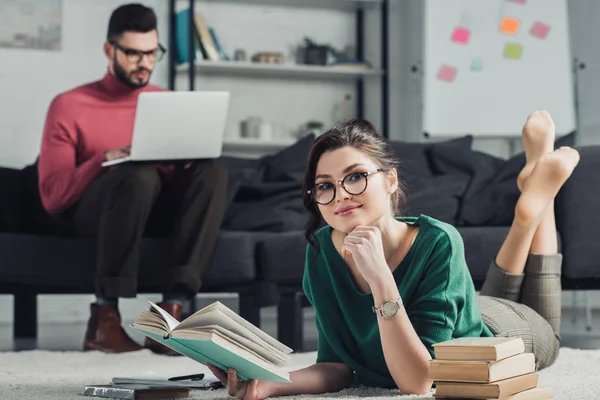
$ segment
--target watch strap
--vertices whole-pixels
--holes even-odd
[[[383,312],[383,306],[387,303],[392,302],[390,303],[394,303],[398,306],[398,310],[403,307],[403,303],[401,297],[397,298],[399,299],[394,300],[390,300],[384,301],[380,307],[378,308],[375,306],[372,307],[374,313],[378,315],[379,317],[386,318],[386,317]]]

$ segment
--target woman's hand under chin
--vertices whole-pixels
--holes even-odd
[[[344,257],[351,256],[355,263],[360,273],[370,286],[384,279],[389,278],[391,272],[385,258],[382,241],[382,236],[380,231],[377,227],[367,226],[356,226],[345,238],[342,245],[343,253]]]

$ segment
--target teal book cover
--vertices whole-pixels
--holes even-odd
[[[210,340],[187,339],[170,337],[166,339],[160,334],[155,333],[148,330],[130,325],[133,328],[142,332],[147,336],[184,355],[202,364],[211,363],[225,372],[230,368],[234,368],[237,372],[238,376],[243,380],[249,380],[253,379],[286,383],[290,383],[290,380],[283,377],[225,348]]]
[[[176,14],[175,21],[175,36],[177,59],[178,64],[186,63],[190,61],[189,50],[189,40],[190,18],[190,9],[186,9]],[[195,60],[201,59],[201,51],[198,42],[197,33],[194,31],[193,38],[194,38]],[[193,28],[195,30],[195,24]]]
[[[216,32],[214,28],[209,28],[209,31],[213,40],[213,41],[221,59],[221,60],[225,61],[229,61],[229,58],[225,53],[217,36]]]

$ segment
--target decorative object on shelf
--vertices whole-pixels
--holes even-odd
[[[259,138],[260,134],[260,129],[262,118],[253,116],[241,121],[240,126],[240,137],[245,138]]]
[[[336,103],[334,107],[333,114],[333,119],[335,123],[343,122],[349,120],[355,116],[354,105],[352,94],[347,93],[341,101]]]
[[[269,64],[283,64],[284,60],[284,56],[283,53],[277,52],[266,52],[262,51],[264,52],[259,52],[252,56],[252,60],[253,62]]]
[[[304,45],[299,46],[296,58],[298,64],[315,65],[328,65],[328,56],[331,48],[329,46],[317,44],[310,39],[306,37],[304,39]]]
[[[276,139],[287,139],[290,137],[285,134],[285,128],[284,124],[267,121],[260,117],[253,116],[241,121],[240,126],[240,137],[245,138],[258,139],[266,141],[270,141]]]
[[[259,127],[259,138],[262,140],[272,140],[273,138],[273,125],[272,123],[268,121],[262,120]]]
[[[323,122],[317,121],[309,121],[304,124],[300,126],[296,133],[296,138],[302,138],[312,134],[312,135],[317,136],[321,135],[324,131],[325,125]]]
[[[247,55],[245,50],[241,49],[236,49],[234,53],[234,60],[237,61],[246,61],[247,59]]]
[[[356,50],[354,46],[350,45],[346,46],[343,50],[339,50],[330,45],[318,44],[308,37],[305,36],[303,44],[298,46],[296,52],[296,62],[299,64],[311,65],[332,66],[358,67],[363,68],[371,68],[371,64],[357,59],[355,54]]]

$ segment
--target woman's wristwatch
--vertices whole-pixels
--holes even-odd
[[[394,317],[403,305],[402,299],[398,298],[397,300],[391,301],[385,301],[380,308],[373,307],[373,312],[377,314],[379,317],[386,318],[390,318]]]

